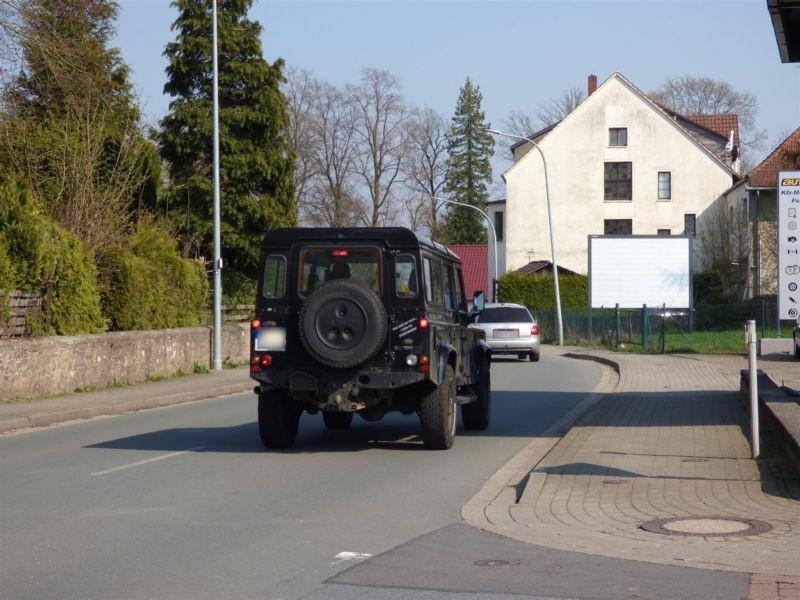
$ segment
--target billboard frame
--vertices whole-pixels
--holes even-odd
[[[591,234],[587,236],[588,253],[588,303],[590,314],[594,307],[592,303],[592,239],[655,239],[668,240],[683,239],[688,240],[688,271],[689,275],[688,288],[688,294],[689,306],[672,308],[685,308],[689,310],[690,320],[694,312],[693,267],[694,244],[695,236],[681,235],[611,235],[593,235]],[[624,307],[620,306],[620,308],[642,308],[640,307]],[[661,307],[663,305],[658,305],[653,308]]]

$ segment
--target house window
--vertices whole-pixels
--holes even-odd
[[[604,164],[604,196],[605,200],[631,200],[632,196],[632,162],[608,162]]]
[[[658,229],[657,231],[657,235],[662,236],[670,236],[671,234],[671,229]]]
[[[692,237],[695,237],[696,233],[696,215],[688,213],[684,215],[684,235]]]
[[[504,214],[501,210],[494,213],[494,225],[496,236],[497,242],[503,241],[504,237]]]
[[[658,172],[658,199],[671,199],[671,172]]]
[[[620,146],[624,147],[627,146],[627,128],[609,128],[609,146]]]
[[[632,235],[632,219],[606,219],[604,222],[604,235]]]

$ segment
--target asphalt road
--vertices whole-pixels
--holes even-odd
[[[324,582],[353,565],[443,527],[460,523],[459,509],[499,467],[587,395],[599,381],[600,368],[589,362],[543,356],[541,363],[498,360],[493,366],[493,420],[488,432],[460,432],[450,451],[426,451],[419,442],[417,418],[392,415],[375,424],[356,419],[350,432],[327,432],[320,416],[303,415],[296,449],[285,452],[263,452],[255,425],[255,396],[248,394],[12,435],[0,439],[0,597],[68,600],[80,598],[247,598],[292,599],[319,593]]]

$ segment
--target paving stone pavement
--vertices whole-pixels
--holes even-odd
[[[609,369],[591,398],[504,468],[461,510],[466,522],[494,532],[541,546],[633,560],[759,574],[751,585],[753,597],[792,598],[800,588],[800,483],[795,479],[774,476],[771,460],[752,460],[747,435],[748,421],[739,397],[739,371],[745,364],[740,356],[627,355],[594,350],[584,353],[616,367],[619,378]],[[764,521],[772,530],[756,535],[667,535],[643,530],[640,525],[652,519],[670,517],[731,517]]]

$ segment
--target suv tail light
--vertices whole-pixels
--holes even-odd
[[[534,324],[531,328],[531,335],[534,336],[538,336],[540,332],[538,324]]]

